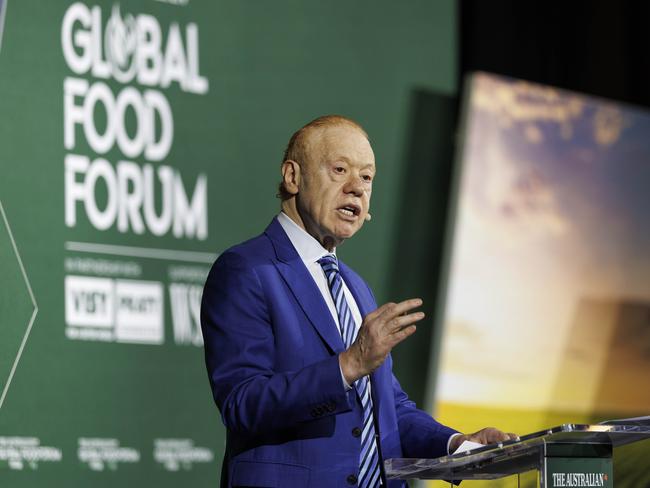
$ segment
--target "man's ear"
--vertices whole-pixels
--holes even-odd
[[[290,194],[294,195],[298,194],[300,182],[301,175],[300,171],[301,171],[300,165],[295,161],[291,160],[287,160],[283,162],[281,169],[284,189]]]

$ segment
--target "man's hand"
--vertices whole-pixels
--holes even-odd
[[[495,428],[489,427],[471,434],[464,434],[455,436],[451,441],[449,447],[449,452],[454,453],[459,446],[466,440],[486,445],[495,443],[504,442],[510,440],[516,440],[519,438],[516,434],[510,433],[505,433]]]
[[[339,363],[346,381],[350,384],[362,377],[369,374],[382,364],[393,347],[411,335],[416,331],[415,323],[425,318],[423,312],[407,313],[422,305],[422,300],[418,298],[404,301],[397,304],[389,303],[383,305],[365,317],[355,341],[349,349],[339,355]]]

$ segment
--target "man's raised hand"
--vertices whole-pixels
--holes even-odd
[[[412,311],[422,305],[422,299],[416,298],[397,303],[386,303],[365,317],[355,341],[349,349],[339,355],[340,366],[346,381],[350,384],[362,377],[369,374],[382,364],[393,347],[411,335],[416,331],[415,323],[424,318],[424,313],[420,311]]]

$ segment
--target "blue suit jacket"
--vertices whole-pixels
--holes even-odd
[[[362,425],[362,410],[354,390],[344,391],[337,355],[345,349],[338,329],[317,286],[279,223],[274,219],[263,234],[224,252],[215,263],[206,282],[202,305],[202,325],[207,369],[214,397],[227,430],[226,452],[222,472],[222,486],[321,487],[349,486],[347,477],[358,474],[360,443],[357,428]],[[437,457],[446,454],[447,439],[455,431],[438,423],[409,400],[392,373],[392,361],[390,357],[371,376],[374,407],[383,458],[404,457]],[[340,262],[340,271],[364,316],[378,307],[370,289],[354,271]],[[387,484],[392,488],[404,486],[403,482],[393,481]]]

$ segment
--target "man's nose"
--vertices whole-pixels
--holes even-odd
[[[359,176],[353,176],[348,179],[344,188],[344,193],[351,193],[359,197],[363,196],[364,190],[364,186],[362,181]]]

